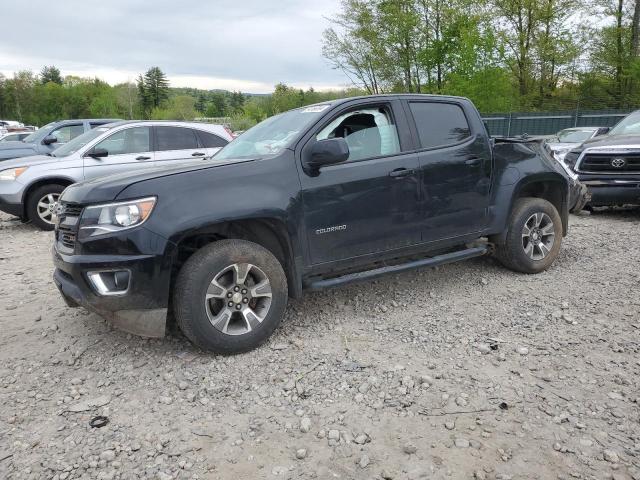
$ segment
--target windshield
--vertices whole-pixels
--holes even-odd
[[[640,134],[640,110],[632,113],[622,120],[610,131],[609,135]]]
[[[38,130],[32,133],[21,141],[29,143],[36,143],[39,139],[44,138],[49,128],[50,128],[56,124],[56,122],[52,122],[42,127]]]
[[[293,139],[310,124],[318,119],[321,115],[330,105],[322,104],[294,110],[269,118],[247,131],[230,143],[214,156],[215,160],[271,155],[276,155],[289,146]]]
[[[593,134],[595,130],[564,130],[558,133],[558,141],[564,143],[582,143],[590,138]]]
[[[97,127],[71,140],[62,146],[53,151],[51,155],[55,157],[65,157],[74,153],[99,136],[110,130],[108,127]]]

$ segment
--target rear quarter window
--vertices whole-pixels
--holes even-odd
[[[459,105],[450,103],[422,102],[410,102],[410,109],[415,121],[420,143],[422,148],[430,148],[443,147],[459,143],[463,141],[471,136],[471,131],[467,120],[463,110]]]
[[[221,148],[227,145],[229,142],[225,139],[215,134],[207,132],[200,130],[196,130],[196,131],[204,148]]]

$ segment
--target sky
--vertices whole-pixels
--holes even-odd
[[[330,25],[327,18],[339,10],[340,0],[59,0],[55,2],[40,0],[26,0],[18,2],[2,2],[2,27],[0,38],[0,72],[9,77],[17,70],[32,70],[38,73],[44,65],[56,65],[64,74],[100,78],[112,84],[132,80],[152,66],[158,66],[166,73],[173,87],[238,90],[248,93],[268,93],[279,81],[298,88],[322,90],[343,88],[349,81],[341,72],[333,70],[321,54],[322,31]]]

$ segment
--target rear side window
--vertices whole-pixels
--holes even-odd
[[[160,127],[156,127],[157,151],[181,150],[194,149],[198,148],[198,141],[194,131],[188,128],[172,127],[158,126]]]
[[[415,121],[419,137],[422,148],[427,148],[442,147],[458,143],[470,137],[471,133],[469,125],[461,107],[455,104],[427,102],[410,102],[410,108]]]
[[[196,131],[199,136],[202,144],[206,148],[222,148],[228,144],[227,140],[217,135],[199,130]]]

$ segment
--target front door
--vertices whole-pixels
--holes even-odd
[[[85,179],[136,170],[154,165],[154,155],[151,144],[151,127],[139,126],[126,128],[115,132],[94,146],[84,157],[84,173]],[[92,157],[91,152],[98,149],[103,149],[107,151],[107,157]]]
[[[419,201],[420,187],[418,179],[419,162],[416,153],[403,153],[398,135],[398,116],[389,103],[357,106],[337,113],[316,132],[303,151],[316,141],[328,138],[343,137],[349,146],[350,156],[346,162],[324,167],[314,176],[300,172],[304,206],[305,224],[311,263],[316,264],[341,260],[387,251],[419,243],[421,238],[420,229]]]
[[[408,102],[408,109],[415,122],[416,135],[420,146],[420,159],[421,179],[423,186],[423,214],[422,237],[425,242],[443,240],[473,234],[482,230],[487,224],[491,178],[491,149],[484,128],[474,112],[465,112],[463,105],[453,102],[431,101],[412,101]]]

